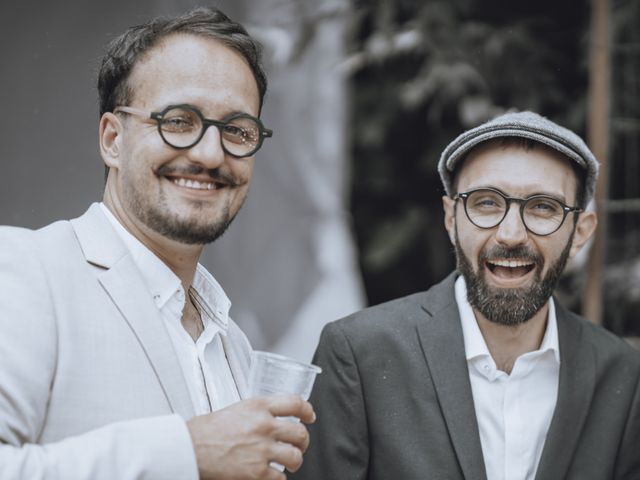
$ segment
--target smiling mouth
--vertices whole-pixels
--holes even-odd
[[[197,190],[214,190],[219,189],[224,187],[224,185],[220,183],[212,182],[208,182],[189,179],[183,178],[169,178],[173,183],[181,187]]]
[[[489,260],[485,262],[486,267],[497,277],[505,279],[513,279],[523,277],[532,271],[535,267],[535,263],[529,261],[513,259],[507,260],[499,260]]]

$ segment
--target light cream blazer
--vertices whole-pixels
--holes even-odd
[[[197,479],[195,457],[185,423],[194,413],[181,368],[159,313],[129,253],[98,206],[94,203],[84,215],[74,220],[57,222],[37,231],[0,226],[0,479],[118,480],[139,479]],[[250,350],[249,342],[234,322],[230,322],[228,334],[222,341],[241,398],[245,398]]]

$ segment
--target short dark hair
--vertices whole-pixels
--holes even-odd
[[[453,193],[457,193],[457,186],[458,174],[466,159],[477,147],[492,142],[501,148],[513,147],[528,151],[540,148],[545,149],[550,149],[556,152],[558,151],[542,143],[535,140],[523,137],[508,136],[506,137],[500,137],[482,142],[474,147],[466,153],[465,158],[458,162],[455,170],[452,174],[452,181]],[[585,201],[586,175],[586,170],[573,160],[562,153],[558,152],[569,162],[576,178],[577,187],[574,205],[583,209],[586,208]]]
[[[100,116],[107,112],[111,112],[117,105],[128,105],[134,93],[128,84],[128,80],[135,63],[162,39],[176,33],[190,34],[214,39],[239,53],[248,62],[257,83],[261,110],[267,87],[267,79],[261,64],[262,46],[250,36],[242,25],[233,21],[217,8],[211,7],[197,7],[177,17],[160,17],[138,26],[131,27],[124,33],[111,41],[101,64],[98,77],[98,85]]]

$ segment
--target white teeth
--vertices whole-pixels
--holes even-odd
[[[181,178],[177,178],[172,181],[177,185],[183,187],[195,189],[206,190],[214,190],[216,187],[214,183],[210,182],[201,182],[194,180]]]
[[[531,265],[531,263],[518,260],[492,260],[490,263],[497,266],[504,267],[514,268],[518,267],[522,267]]]

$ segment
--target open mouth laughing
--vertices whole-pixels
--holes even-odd
[[[535,262],[525,260],[503,259],[497,259],[493,260],[487,260],[484,265],[497,277],[510,279],[515,278],[519,278],[525,276],[535,268]]]
[[[543,264],[543,260],[540,255],[528,248],[524,247],[511,248],[499,247],[494,247],[486,251],[480,253],[479,262],[485,272],[486,279],[489,283],[501,288],[519,288],[534,280],[535,274],[540,275]]]

